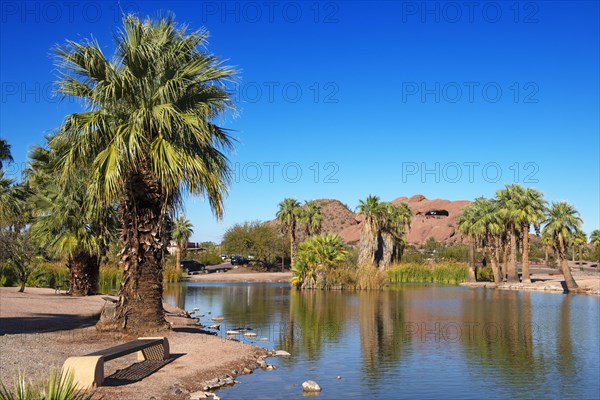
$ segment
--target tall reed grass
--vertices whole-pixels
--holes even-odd
[[[429,265],[413,263],[407,264],[397,264],[391,267],[388,271],[388,278],[390,283],[428,283],[451,284],[458,284],[467,281],[467,265],[460,263],[452,263],[448,262]]]

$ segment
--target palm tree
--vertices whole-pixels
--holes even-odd
[[[4,176],[4,170],[0,170],[0,227],[11,225],[11,221],[12,221],[23,212],[23,202],[24,196],[23,189],[20,185],[15,185],[15,180]]]
[[[326,234],[313,236],[308,238],[299,246],[298,251],[297,262],[292,270],[295,276],[292,280],[292,285],[299,287],[310,288],[326,288],[325,273],[328,269],[333,268],[344,260],[348,253],[346,246],[343,240],[338,234],[327,233]]]
[[[377,196],[369,195],[365,201],[360,200],[358,208],[359,213],[364,216],[364,220],[360,237],[359,246],[358,265],[363,266],[376,266],[377,256],[377,252],[379,248],[379,227],[382,205]]]
[[[175,219],[173,228],[172,237],[176,244],[176,269],[180,270],[181,266],[181,256],[182,252],[186,249],[190,238],[193,233],[193,225],[185,216],[181,216]]]
[[[553,239],[553,246],[557,255],[558,261],[564,276],[567,289],[567,291],[572,291],[578,289],[578,285],[574,280],[567,262],[565,253],[568,241],[572,240],[583,221],[574,207],[565,202],[553,202],[547,213],[544,223],[543,234],[547,235]]]
[[[0,139],[0,169],[4,168],[3,167],[3,162],[6,161],[12,162],[13,160],[10,150],[10,146],[6,140],[2,139]]]
[[[600,247],[600,230],[593,230],[590,236],[590,243],[594,245],[596,249],[599,249]],[[600,261],[599,259],[599,263],[600,265]],[[600,252],[598,252],[599,253],[600,255]]]
[[[291,269],[293,269],[295,264],[296,242],[296,228],[301,212],[300,202],[292,198],[287,198],[279,203],[279,209],[276,215],[277,218],[281,224],[283,229],[286,229],[290,240],[290,249]],[[282,258],[282,264],[284,259],[284,254]]]
[[[476,216],[476,220],[471,228],[473,234],[483,248],[484,255],[489,252],[491,266],[495,282],[499,284],[502,280],[499,266],[500,248],[500,242],[503,229],[502,219],[499,214],[498,209],[498,201],[481,197],[476,199],[472,205],[475,209],[474,215]]]
[[[103,207],[97,202],[88,200],[84,181],[85,175],[81,173],[74,174],[62,185],[57,185],[56,169],[57,157],[55,152],[41,147],[34,147],[30,153],[30,161],[26,173],[26,181],[34,193],[31,197],[32,208],[36,214],[31,227],[32,237],[56,256],[64,256],[70,273],[70,293],[75,296],[83,296],[96,294],[98,289],[100,257],[113,235],[114,227],[114,209],[110,207]]]
[[[514,198],[514,218],[521,227],[522,233],[521,232],[523,250],[522,255],[522,277],[521,281],[524,283],[531,283],[529,272],[529,231],[532,224],[536,232],[539,232],[541,222],[544,220],[545,214],[546,202],[543,198],[543,194],[535,189],[529,188],[521,189],[516,190],[519,195]]]
[[[93,39],[82,44],[70,41],[55,50],[61,74],[58,83],[58,93],[80,99],[88,111],[68,115],[54,139],[67,142],[67,150],[60,154],[63,179],[84,166],[90,166],[89,191],[102,204],[119,203],[122,247],[120,262],[124,269],[120,297],[112,317],[104,313],[98,325],[99,329],[121,329],[136,331],[168,329],[162,303],[162,279],[168,234],[167,222],[169,213],[181,207],[183,193],[206,196],[216,217],[222,218],[223,202],[230,176],[228,161],[222,150],[232,147],[232,138],[215,121],[233,107],[224,83],[233,77],[236,71],[225,66],[215,57],[205,52],[207,33],[203,31],[188,32],[168,17],[155,21],[149,19],[142,21],[133,15],[123,19],[124,29],[116,35],[116,50],[113,56],[106,58],[99,44]]]
[[[517,239],[521,234],[523,230],[522,225],[522,220],[519,216],[519,211],[518,202],[520,198],[524,196],[525,189],[517,184],[506,185],[505,189],[498,190],[496,194],[500,206],[499,211],[505,225],[505,229],[508,234],[509,241],[508,250],[508,265],[507,272],[508,276],[507,281],[510,283],[519,283],[519,279],[517,267]]]
[[[405,242],[405,235],[409,228],[412,217],[412,213],[409,206],[405,203],[401,203],[397,205],[386,202],[381,203],[379,221],[378,225],[380,229],[381,242],[382,248],[380,252],[380,259],[377,260],[379,269],[385,271],[392,263],[398,259]]]
[[[463,214],[459,217],[457,227],[461,234],[468,238],[469,249],[468,272],[468,282],[476,282],[476,273],[474,261],[474,247],[477,237],[480,233],[476,229],[476,224],[480,218],[479,213],[479,209],[475,202],[463,208]]]
[[[321,230],[324,217],[321,211],[319,204],[314,201],[305,201],[305,206],[301,209],[298,221],[300,224],[304,226],[306,235],[308,237],[319,234]]]

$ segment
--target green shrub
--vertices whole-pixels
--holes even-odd
[[[477,268],[477,281],[493,282],[494,281],[492,268],[490,267],[479,267],[481,268]]]

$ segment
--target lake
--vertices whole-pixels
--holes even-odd
[[[266,359],[268,363],[278,366],[274,371],[256,370],[253,374],[237,377],[243,384],[219,390],[218,394],[222,399],[257,398],[303,398],[302,382],[312,378],[323,388],[318,397],[324,399],[360,398],[379,399],[418,398],[572,398],[587,399],[600,397],[600,297],[465,288],[452,286],[402,286],[380,291],[296,291],[284,283],[207,283],[168,285],[165,291],[165,300],[189,311],[196,307],[206,316],[200,319],[206,326],[214,323],[209,319],[217,314],[225,316],[218,335],[225,336],[226,329],[247,328],[257,335],[256,339],[234,336],[242,341],[271,349],[284,349],[293,356]]]

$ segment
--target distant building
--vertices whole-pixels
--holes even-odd
[[[186,249],[186,251],[203,251],[207,249],[205,248],[200,246],[200,244],[196,242],[188,242]],[[173,241],[171,241],[167,248],[168,253],[172,255],[176,253],[177,247],[176,243]]]

